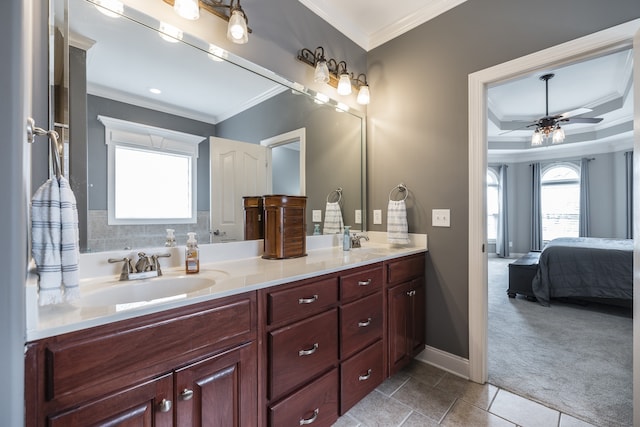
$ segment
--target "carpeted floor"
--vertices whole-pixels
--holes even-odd
[[[508,265],[513,259],[489,258],[489,338],[488,342],[489,382],[496,385],[598,426],[632,426],[632,310],[590,303],[586,306],[552,301],[551,307],[544,307],[521,296],[513,299],[507,297],[506,292],[508,285]]]

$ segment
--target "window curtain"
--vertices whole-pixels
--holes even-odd
[[[624,153],[625,159],[625,167],[626,189],[626,239],[633,239],[633,151],[629,151]]]
[[[496,252],[499,257],[505,258],[510,256],[508,226],[508,190],[507,165],[502,164],[499,168],[498,199],[499,203],[497,230]]]
[[[539,162],[531,164],[532,181],[532,204],[531,227],[531,251],[541,251],[543,246],[542,235],[541,199],[541,167]]]
[[[581,158],[580,185],[580,196],[579,219],[579,237],[590,237],[590,212],[589,205],[590,207],[589,196],[589,162],[594,159],[585,158]]]

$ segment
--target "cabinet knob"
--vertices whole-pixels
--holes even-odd
[[[362,328],[362,327],[366,327],[370,325],[372,321],[372,318],[370,317],[365,321],[360,321],[358,322],[358,326]]]
[[[299,304],[310,304],[318,300],[318,295],[313,295],[312,297],[308,298],[300,298],[299,300]]]
[[[364,281],[359,281],[358,284],[360,286],[367,286],[371,284],[372,283],[372,279],[369,278],[368,280]]]
[[[319,413],[319,408],[317,408],[313,411],[313,415],[309,418],[305,419],[306,418],[301,418],[299,422],[299,425],[306,425],[311,424],[316,421],[317,418]]]
[[[409,290],[411,291],[407,291],[406,294],[409,296],[413,296],[417,293],[416,292],[415,290]]]
[[[305,350],[299,350],[299,356],[305,356],[310,355],[316,352],[319,346],[318,343],[315,343],[312,348]]]
[[[372,372],[372,369],[368,369],[366,374],[365,375],[361,375],[358,377],[359,381],[364,381],[368,380],[371,376]]]
[[[167,399],[162,399],[162,400],[158,405],[158,410],[161,412],[166,413],[170,411],[171,411],[172,405],[172,401]]]
[[[187,389],[185,388],[180,394],[180,398],[185,401],[192,399],[194,394],[193,390]]]

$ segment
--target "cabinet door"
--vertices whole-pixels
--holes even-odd
[[[185,367],[175,372],[176,396],[176,418],[178,426],[201,426],[214,427],[249,426],[257,424],[257,377],[256,360],[257,356],[255,343],[251,342]]]
[[[173,417],[172,403],[173,389],[172,375],[168,374],[162,377],[112,394],[94,401],[78,406],[71,410],[48,417],[48,426],[53,427],[82,426],[159,427],[172,427]]]
[[[415,356],[423,350],[425,346],[425,341],[426,319],[425,310],[426,300],[424,278],[419,278],[412,281],[412,290],[415,291],[411,296],[411,312],[412,318],[411,320],[412,332],[410,336],[409,351],[412,357]]]
[[[408,356],[408,338],[411,333],[410,317],[411,305],[410,293],[411,289],[411,281],[394,287],[388,290],[388,353],[389,375],[390,376],[397,372],[406,363]]]

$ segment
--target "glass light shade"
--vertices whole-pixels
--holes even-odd
[[[174,5],[174,9],[177,14],[183,18],[191,20],[195,20],[199,19],[199,9],[198,0],[175,0]]]
[[[94,4],[98,11],[109,17],[114,18],[118,18],[123,14],[124,10],[124,6],[122,2],[118,0],[95,0]]]
[[[239,9],[233,9],[230,16],[227,33],[227,38],[231,41],[237,44],[244,44],[248,42],[248,31],[247,24],[244,13]]]
[[[543,138],[541,132],[538,130],[536,130],[533,135],[532,137],[531,144],[533,146],[538,146],[542,145]]]
[[[361,85],[359,91],[358,90],[357,100],[356,98],[358,104],[364,105],[368,105],[370,101],[370,96],[369,87],[366,85]]]
[[[326,60],[319,60],[316,65],[314,73],[314,81],[320,83],[328,83],[330,79],[329,72]]]
[[[553,132],[552,143],[556,144],[557,143],[561,143],[563,142],[565,138],[565,134],[563,129],[559,126],[557,126],[555,130]]]
[[[339,80],[337,90],[338,94],[343,95],[349,95],[351,92],[351,83],[350,78],[348,74],[341,74]]]
[[[175,43],[183,39],[183,32],[178,28],[164,22],[161,22],[159,28],[159,34],[162,39],[168,42]]]

